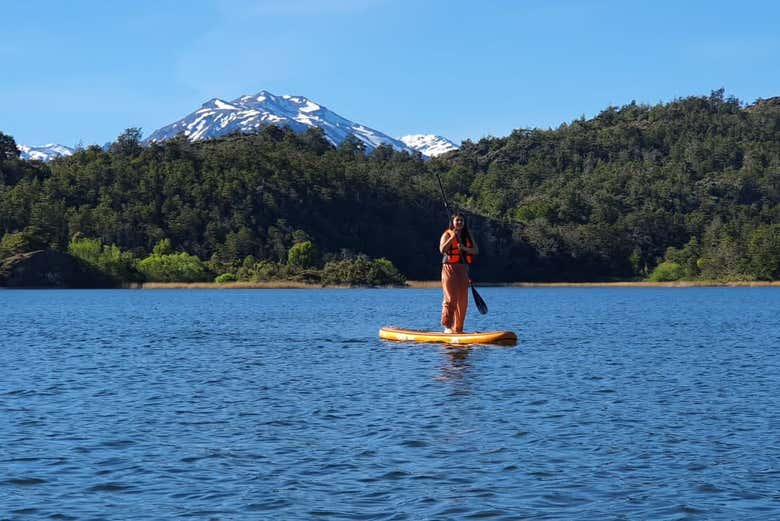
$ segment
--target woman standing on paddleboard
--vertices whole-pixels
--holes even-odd
[[[443,254],[442,269],[443,304],[441,324],[445,327],[444,333],[462,333],[468,304],[468,297],[469,279],[467,265],[473,263],[473,256],[480,252],[466,225],[463,215],[456,213],[451,219],[449,228],[441,235],[439,250]]]

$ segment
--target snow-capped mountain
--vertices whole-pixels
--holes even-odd
[[[420,152],[425,156],[432,157],[457,149],[456,145],[444,137],[431,134],[414,134],[404,136],[398,139],[409,147]]]
[[[180,120],[156,130],[148,137],[147,142],[164,141],[182,133],[192,141],[207,139],[237,132],[251,132],[268,125],[286,126],[300,133],[311,127],[320,127],[324,132],[326,137],[332,144],[337,145],[351,135],[365,144],[368,152],[383,144],[389,145],[398,150],[412,151],[406,144],[372,128],[353,122],[302,96],[278,96],[266,91],[262,91],[255,95],[244,95],[230,102],[215,98],[203,104],[199,109]]]
[[[64,156],[71,156],[75,151],[71,148],[66,146],[55,144],[48,144],[40,146],[30,146],[17,144],[17,148],[20,150],[22,159],[29,160],[34,160],[49,161],[57,157]]]

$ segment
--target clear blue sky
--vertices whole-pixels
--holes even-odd
[[[483,0],[137,0],[129,3],[98,0],[28,0],[3,2],[0,24],[0,130],[23,144],[102,144],[112,140],[127,127],[142,127],[144,135],[189,113],[212,97],[230,99],[264,90],[305,96],[350,119],[395,136],[413,133],[438,133],[455,141],[507,135],[513,128],[554,127],[583,115],[590,117],[610,105],[622,105],[634,101],[651,104],[691,95],[705,95],[721,87],[744,102],[780,95],[780,2],[767,1]]]

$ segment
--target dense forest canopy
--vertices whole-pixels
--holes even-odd
[[[369,154],[353,139],[333,148],[317,128],[301,134],[271,126],[256,133],[191,143],[182,137],[144,147],[138,129],[128,129],[106,150],[93,146],[48,163],[20,160],[12,137],[0,133],[0,234],[6,242],[22,233],[31,242],[66,251],[74,236],[96,239],[140,259],[151,254],[160,241],[168,241],[172,249],[211,262],[215,274],[254,261],[288,263],[294,245],[311,242],[322,262],[363,254],[387,258],[410,278],[432,279],[438,276],[437,239],[447,222],[435,176],[440,176],[451,202],[467,212],[483,253],[473,272],[481,280],[602,280],[646,277],[653,272],[669,278],[780,279],[780,97],[744,105],[721,90],[704,97],[690,97],[652,106],[635,104],[609,108],[590,119],[582,118],[554,129],[518,129],[506,137],[463,142],[461,149],[430,160],[382,146]]]

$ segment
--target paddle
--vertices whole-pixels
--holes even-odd
[[[475,303],[480,314],[486,314],[488,311],[488,306],[484,300],[479,294],[473,284],[470,278],[469,283]]]
[[[469,275],[469,284],[475,304],[480,314],[486,314],[488,311],[488,307],[485,301],[477,291]],[[444,205],[448,215],[448,220],[453,214],[448,203],[438,172],[435,173],[438,183],[443,200]],[[466,265],[467,273],[468,275],[468,265],[464,259],[465,255],[461,255],[461,260]]]

